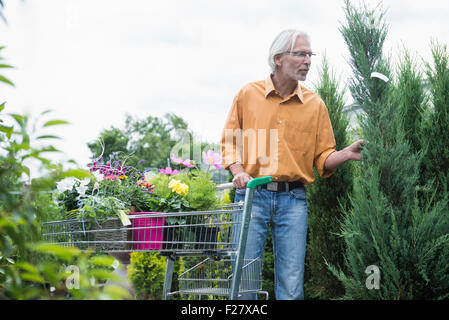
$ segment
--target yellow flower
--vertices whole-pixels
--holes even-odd
[[[175,187],[175,192],[183,196],[187,194],[189,189],[188,185],[187,185],[183,183],[180,184]]]
[[[175,186],[180,184],[181,182],[179,180],[173,179],[171,180],[170,181],[168,185],[169,188],[173,188]]]
[[[231,203],[230,194],[229,189],[225,189],[224,191],[223,189],[221,203],[223,204],[227,204]]]
[[[185,184],[180,182],[179,180],[174,179],[169,182],[168,187],[172,189],[172,191],[178,193],[178,194],[183,196],[186,195],[189,189],[188,185]]]

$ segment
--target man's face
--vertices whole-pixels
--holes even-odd
[[[306,37],[302,36],[298,36],[294,46],[290,52],[293,52],[293,54],[289,53],[284,53],[277,56],[276,62],[278,66],[277,72],[281,73],[284,76],[292,80],[299,81],[305,81],[311,64],[311,58],[308,54],[302,57],[296,54],[301,53],[311,53],[311,46],[309,42]]]

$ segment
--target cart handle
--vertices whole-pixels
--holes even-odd
[[[255,178],[249,181],[247,185],[247,188],[254,189],[259,186],[262,185],[272,182],[273,180],[271,176],[265,176],[267,177],[263,177]]]
[[[248,184],[247,183],[247,188],[249,188],[253,189],[257,187],[258,186],[272,182],[272,178],[271,176],[268,176],[264,177],[257,178],[250,180]],[[233,182],[229,183],[220,184],[216,186],[217,190],[225,189],[229,189],[234,187]]]

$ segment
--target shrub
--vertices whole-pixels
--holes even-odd
[[[131,259],[130,264],[128,267],[128,277],[135,292],[136,298],[143,299],[160,300],[163,295],[163,289],[165,276],[166,258],[161,256],[156,252],[134,252],[130,254]],[[174,263],[173,287],[177,285],[177,279],[176,274],[181,273],[184,269],[184,263],[181,258]]]

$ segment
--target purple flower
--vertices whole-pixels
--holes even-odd
[[[213,151],[214,150],[208,150],[207,153],[205,152],[202,153],[204,161],[210,165],[212,165],[216,167],[218,169],[222,169],[223,167],[221,163],[222,163],[222,158],[218,153]]]
[[[168,175],[175,175],[179,173],[179,171],[177,170],[173,170],[169,167],[165,168],[167,169],[159,169],[160,173]]]
[[[177,164],[181,164],[183,160],[181,159],[183,158],[177,158],[174,154],[173,156],[172,154],[171,159],[173,162],[173,163]]]
[[[183,165],[187,167],[191,168],[195,167],[191,164],[192,160],[190,159],[185,159],[182,163]]]

